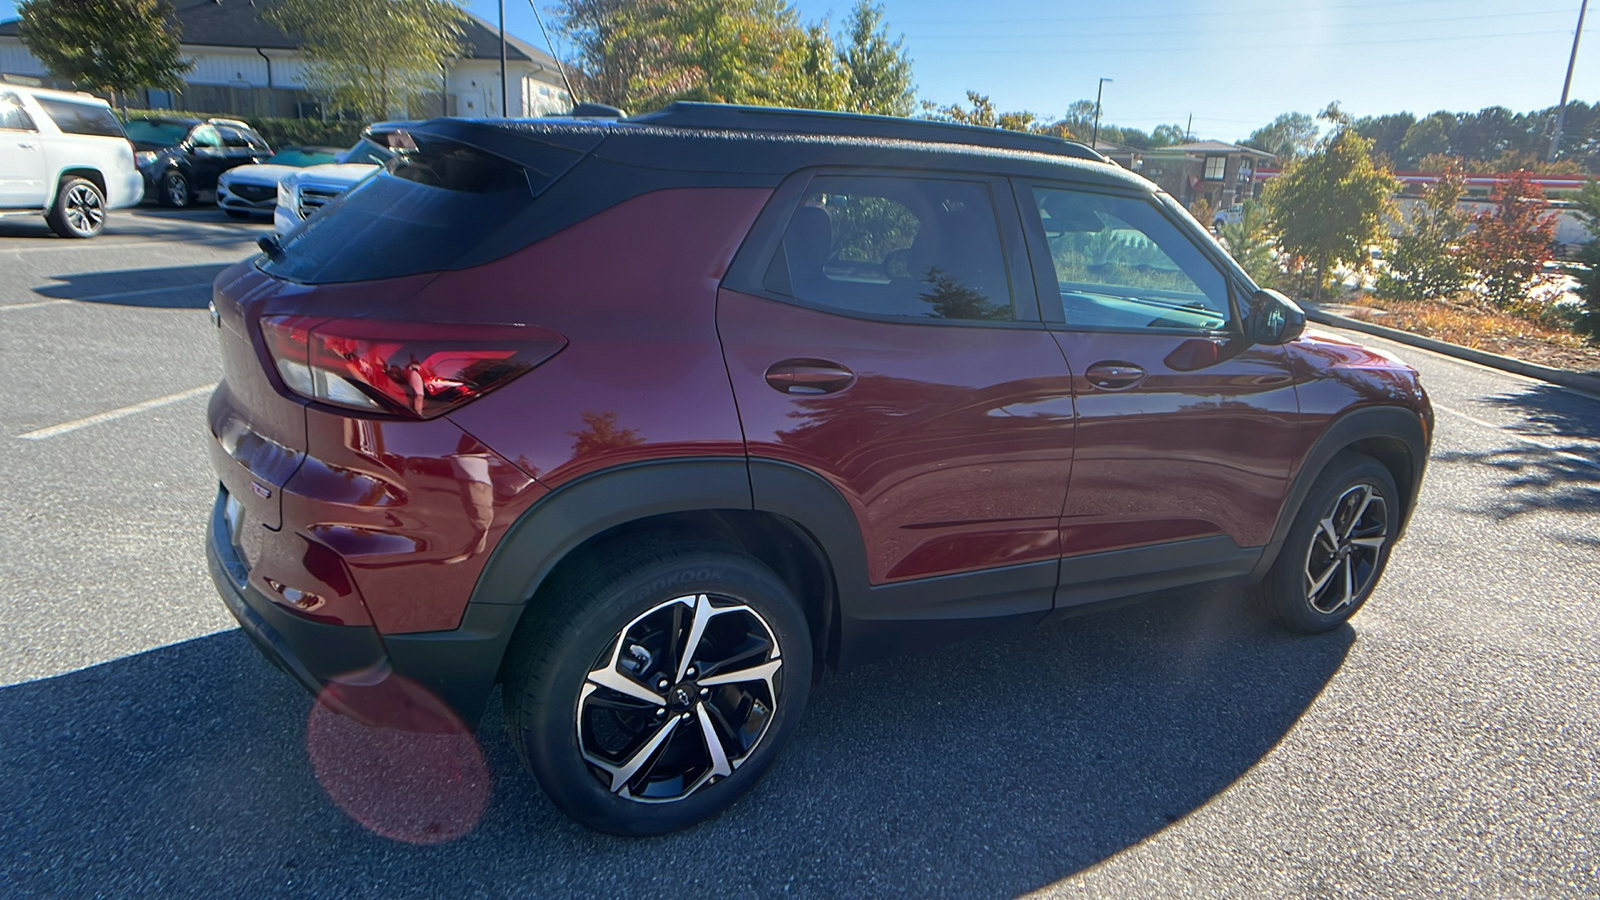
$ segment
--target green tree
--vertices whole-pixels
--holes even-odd
[[[930,101],[923,101],[922,105],[925,117],[936,120],[1023,132],[1054,135],[1070,139],[1076,138],[1076,133],[1063,122],[1050,123],[1030,111],[999,112],[989,96],[969,90],[966,95],[971,108],[955,104],[940,106]]]
[[[1395,161],[1398,165],[1409,168],[1415,166],[1422,158],[1434,154],[1442,154],[1450,151],[1450,137],[1446,122],[1454,120],[1446,113],[1437,113],[1419,121],[1409,127],[1401,141]]]
[[[1577,261],[1581,264],[1569,270],[1578,282],[1576,293],[1583,303],[1573,328],[1592,342],[1600,345],[1600,183],[1590,178],[1576,199],[1577,213],[1589,232],[1590,240],[1581,247]]]
[[[1547,210],[1541,188],[1533,182],[1531,173],[1520,170],[1509,174],[1496,183],[1491,195],[1496,207],[1471,217],[1475,229],[1467,241],[1468,251],[1488,299],[1499,307],[1523,313],[1543,312],[1530,308],[1530,292],[1548,279],[1543,273],[1543,265],[1551,259],[1555,215]]]
[[[1411,300],[1447,298],[1465,289],[1470,278],[1470,262],[1463,253],[1462,239],[1467,230],[1468,217],[1457,206],[1466,189],[1465,177],[1459,164],[1450,163],[1413,208],[1409,221],[1401,221],[1401,232],[1395,239],[1386,270],[1378,277],[1377,290],[1382,296]]]
[[[1281,249],[1307,264],[1315,277],[1312,300],[1320,300],[1331,268],[1341,264],[1363,269],[1370,264],[1369,246],[1384,239],[1384,215],[1389,206],[1389,198],[1399,186],[1389,174],[1375,165],[1370,152],[1371,142],[1355,132],[1334,106],[1323,114],[1337,125],[1308,156],[1290,163],[1282,175],[1267,184],[1265,195],[1273,228],[1279,233]]]
[[[1272,123],[1253,132],[1243,144],[1275,154],[1283,163],[1308,154],[1316,145],[1318,131],[1314,118],[1304,113],[1292,112],[1279,115]]]
[[[461,52],[463,10],[449,0],[281,0],[264,10],[263,17],[286,33],[300,35],[309,63],[304,78],[307,88],[328,98],[334,108],[349,111],[368,121],[401,112],[409,97],[437,90],[443,67]]]
[[[904,46],[904,36],[890,41],[882,7],[865,0],[858,0],[847,23],[837,56],[849,79],[849,110],[857,112],[901,116],[910,116],[915,108],[915,90],[912,80],[912,62]]]
[[[120,107],[124,95],[142,86],[173,90],[182,88],[181,74],[192,66],[179,55],[179,29],[169,0],[21,0],[17,6],[20,39],[52,75],[82,87],[110,92]]]
[[[655,109],[678,99],[838,110],[850,108],[851,76],[840,60],[839,50],[823,25],[804,26],[794,8],[782,0],[565,0],[557,10],[560,27],[576,47],[580,91],[585,98],[636,111]]]
[[[1232,256],[1256,284],[1262,287],[1273,287],[1279,282],[1282,273],[1277,262],[1275,244],[1270,228],[1268,210],[1263,202],[1247,199],[1242,205],[1239,218],[1235,221],[1225,222],[1220,230],[1220,236]]]

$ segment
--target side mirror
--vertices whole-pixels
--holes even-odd
[[[1302,309],[1282,293],[1269,289],[1257,291],[1249,300],[1244,328],[1245,337],[1253,344],[1275,345],[1284,344],[1297,338],[1303,333],[1305,325],[1305,315]]]

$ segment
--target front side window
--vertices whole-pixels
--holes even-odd
[[[16,94],[8,92],[0,92],[0,130],[30,131],[37,131],[36,127],[26,110],[22,108],[20,99]]]
[[[210,125],[202,125],[195,128],[190,136],[190,142],[193,146],[219,149],[223,146],[221,137],[217,129]]]
[[[1174,223],[1150,200],[1057,188],[1035,187],[1033,197],[1058,282],[1065,320],[1068,328],[1131,330],[1162,328],[1213,331],[1227,327],[1230,307],[1226,277]]]
[[[994,207],[988,186],[982,183],[894,177],[829,177],[813,179],[804,199],[793,214],[763,283],[768,290],[819,306],[877,316],[974,321],[1013,321],[1013,307]]]
[[[225,147],[232,149],[249,149],[251,144],[244,134],[232,128],[221,127],[217,129],[223,141]]]
[[[121,138],[125,136],[122,126],[108,107],[96,104],[70,101],[36,95],[36,100],[63,133],[72,134]]]

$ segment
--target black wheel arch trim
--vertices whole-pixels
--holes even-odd
[[[1252,578],[1261,579],[1271,567],[1283,545],[1289,530],[1303,505],[1312,483],[1338,453],[1366,441],[1378,440],[1399,441],[1407,449],[1402,471],[1393,471],[1403,506],[1395,540],[1403,536],[1416,505],[1431,446],[1431,433],[1421,417],[1409,409],[1393,406],[1361,407],[1344,413],[1327,426],[1300,462],[1284,502],[1279,511],[1270,541],[1251,573]]]

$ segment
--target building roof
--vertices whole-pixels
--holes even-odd
[[[183,46],[203,46],[297,50],[303,42],[296,36],[287,35],[259,15],[275,0],[174,0],[174,12],[181,26],[180,39]],[[467,12],[462,23],[465,58],[499,60],[499,40],[497,27]],[[554,60],[549,54],[507,33],[507,60],[530,61],[554,68]],[[0,23],[0,37],[19,36],[19,21],[15,19]]]
[[[1145,151],[1150,154],[1198,153],[1240,153],[1251,156],[1270,159],[1275,158],[1274,154],[1249,147],[1219,141],[1209,140],[1176,145]]]

